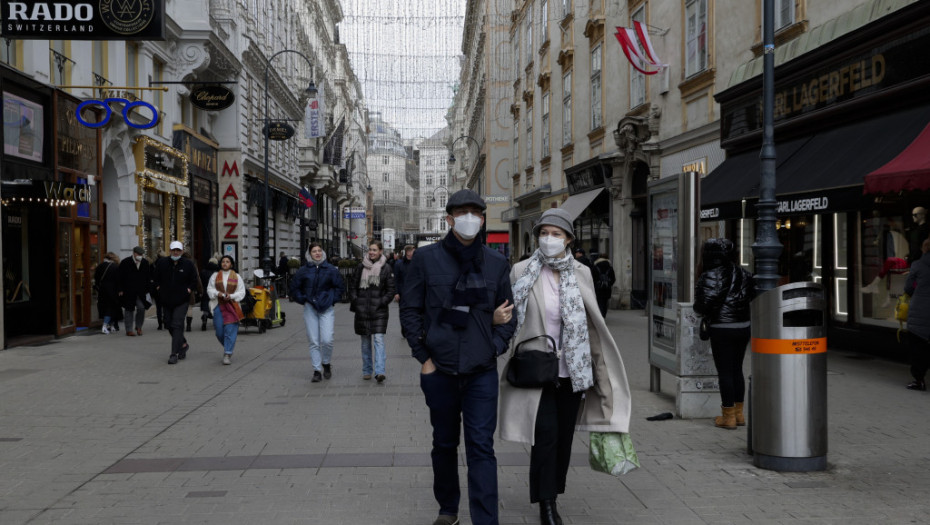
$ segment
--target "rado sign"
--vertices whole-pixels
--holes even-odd
[[[8,39],[73,40],[165,40],[165,0],[61,0],[53,2],[0,0],[0,16],[3,20],[0,29],[3,37]]]
[[[295,129],[289,123],[281,121],[274,121],[266,124],[263,130],[269,140],[282,141],[290,139],[295,134]]]
[[[212,85],[207,85],[194,88],[189,97],[191,104],[200,109],[210,111],[219,111],[229,108],[233,103],[235,99],[234,94],[228,89],[222,86]]]

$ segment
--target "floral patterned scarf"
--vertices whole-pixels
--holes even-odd
[[[571,253],[566,252],[564,258],[553,258],[545,257],[538,248],[530,258],[527,267],[513,286],[514,301],[517,317],[517,326],[515,334],[519,334],[525,319],[528,300],[532,289],[539,277],[543,264],[560,273],[559,286],[559,298],[562,327],[560,346],[564,354],[574,392],[581,392],[591,387],[594,383],[586,313],[574,268],[574,259]]]

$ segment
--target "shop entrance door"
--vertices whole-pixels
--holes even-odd
[[[95,261],[90,261],[90,244],[89,225],[77,223],[73,227],[73,266],[74,270],[73,279],[73,308],[75,329],[79,331],[87,329],[92,319],[91,307],[93,266]]]
[[[68,333],[74,330],[74,319],[73,278],[71,261],[73,253],[73,242],[72,237],[74,233],[72,224],[68,222],[60,222],[58,226],[58,252],[57,260],[58,288],[57,292],[59,308],[59,334]]]

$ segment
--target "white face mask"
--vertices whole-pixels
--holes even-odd
[[[459,216],[454,219],[454,224],[453,229],[463,238],[467,240],[471,240],[477,235],[481,228],[481,217],[468,213],[467,214]]]
[[[539,250],[547,257],[554,257],[563,253],[565,249],[565,243],[563,239],[550,236],[541,236],[539,239]]]
[[[137,263],[141,262],[142,256],[134,255],[133,258],[136,263]]]

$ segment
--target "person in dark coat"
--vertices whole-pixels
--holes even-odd
[[[189,258],[183,257],[183,244],[179,241],[172,241],[170,245],[170,258],[160,259],[155,268],[155,288],[158,292],[164,308],[168,330],[172,337],[171,352],[168,363],[173,364],[186,358],[189,346],[184,334],[184,322],[189,307],[192,294],[201,283],[194,264]]]
[[[385,380],[385,366],[386,356],[384,342],[389,316],[388,306],[395,297],[394,275],[383,252],[383,245],[379,240],[369,244],[368,255],[357,268],[349,284],[350,309],[355,313],[354,325],[355,333],[361,336],[362,370],[364,380],[371,380],[373,371],[378,384]],[[372,353],[374,349],[374,367],[372,363]]]
[[[911,265],[903,291],[912,297],[909,302],[907,320],[908,347],[911,363],[910,372],[914,380],[905,387],[909,390],[926,391],[925,377],[930,363],[930,239],[925,239],[921,244],[922,256]]]
[[[157,329],[161,331],[166,323],[165,310],[162,304],[159,293],[155,288],[153,283],[151,294],[156,307]],[[151,265],[152,274],[151,279],[154,284],[154,270],[162,259],[168,259],[167,255],[163,250],[159,250],[155,259]]]
[[[132,255],[122,260],[119,265],[118,276],[118,293],[124,312],[125,327],[127,336],[141,336],[147,308],[151,305],[146,298],[151,289],[151,280],[152,272],[149,262],[144,256],[144,249],[140,246],[135,246],[132,251]]]
[[[328,262],[321,245],[317,243],[311,243],[306,257],[308,262],[297,272],[292,281],[290,292],[295,301],[304,306],[304,316],[309,344],[310,355],[314,371],[311,382],[320,382],[323,378],[330,379],[332,375],[331,361],[333,350],[334,326],[334,305],[342,296],[345,287],[345,283],[337,267]]]
[[[415,245],[406,245],[404,248],[404,256],[401,260],[394,264],[394,280],[396,292],[394,300],[399,302],[400,293],[403,288],[404,276],[409,267],[416,249]]]
[[[119,320],[122,316],[117,290],[118,274],[118,256],[112,252],[108,252],[97,266],[94,273],[94,286],[98,295],[97,306],[99,315],[103,321],[101,332],[107,334],[117,330],[113,328],[113,323]]]
[[[209,284],[213,275],[219,271],[220,267],[216,258],[210,258],[205,266],[200,272],[200,277],[203,289],[208,289]],[[209,306],[210,302],[210,298],[207,293],[203,293],[201,299],[201,309],[202,331],[206,331],[207,323],[207,319],[213,319],[212,310]]]
[[[607,258],[602,256],[595,259],[592,269],[592,276],[594,280],[595,292],[600,312],[601,311],[602,317],[606,317],[609,300],[612,294],[612,288],[616,280],[615,272]]]
[[[441,242],[419,248],[405,276],[400,301],[401,323],[413,356],[421,365],[420,383],[430,415],[433,434],[431,457],[433,470],[433,492],[439,506],[438,523],[457,523],[460,490],[458,470],[458,447],[464,421],[464,430],[468,476],[468,497],[471,521],[476,525],[498,524],[497,460],[493,451],[499,396],[497,358],[506,352],[516,326],[514,318],[502,324],[493,325],[495,311],[500,308],[512,308],[513,297],[510,278],[510,266],[504,256],[484,245],[478,235],[484,223],[485,202],[473,190],[459,190],[451,196],[446,206],[446,221],[451,229]]]
[[[702,250],[703,270],[696,285],[694,311],[708,319],[712,353],[718,376],[721,399],[722,416],[715,418],[715,426],[731,429],[745,425],[743,410],[745,383],[742,369],[745,352],[751,336],[750,321],[750,303],[756,293],[752,275],[735,262],[735,246],[729,239],[707,239]]]
[[[590,259],[586,255],[585,250],[579,247],[575,249],[573,254],[576,260],[577,260],[586,266],[593,271],[593,265]]]

